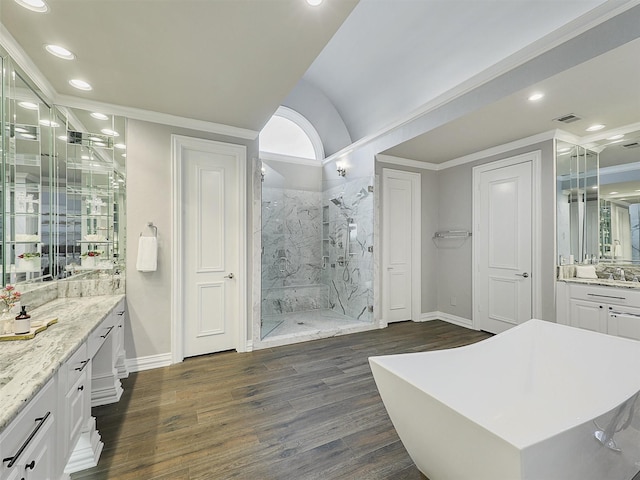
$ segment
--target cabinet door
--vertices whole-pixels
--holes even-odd
[[[591,302],[582,300],[570,299],[570,325],[576,327],[602,333],[607,333],[607,309],[605,304],[595,302]]]
[[[607,332],[612,335],[635,340],[640,340],[640,309],[627,307],[621,307],[613,306],[608,314]]]
[[[66,443],[65,456],[66,461],[79,438],[81,433],[89,418],[89,409],[90,387],[87,374],[88,370],[84,370],[82,375],[75,384],[71,387],[66,396],[64,407],[66,411],[64,428],[65,430],[63,441]]]

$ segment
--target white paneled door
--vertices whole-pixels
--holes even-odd
[[[475,213],[475,261],[477,269],[474,286],[476,325],[480,329],[494,333],[498,333],[532,318],[532,256],[533,252],[532,219],[532,182],[533,174],[531,161],[522,161],[514,164],[495,168],[483,166],[476,172]]]
[[[245,147],[217,142],[193,139],[183,141],[179,155],[180,159],[182,230],[182,310],[183,356],[186,357],[239,348],[241,293],[239,282],[242,228],[240,210],[239,163],[246,161]]]
[[[383,297],[384,319],[387,323],[408,320],[419,320],[420,312],[420,215],[420,175],[408,172],[383,169]]]

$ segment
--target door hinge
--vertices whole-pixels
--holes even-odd
[[[370,185],[368,187],[368,191],[369,193],[373,193],[374,191],[374,186]]]
[[[373,246],[368,246],[367,250],[368,250],[369,253],[373,253]]]

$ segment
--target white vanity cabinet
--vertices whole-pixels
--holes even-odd
[[[124,326],[125,308],[123,299],[105,319],[89,338],[88,345],[90,354],[93,354],[91,406],[95,407],[118,402],[123,392],[120,378],[125,377],[124,356]],[[123,371],[119,373],[118,364]]]
[[[55,378],[48,381],[45,385],[18,416],[2,433],[0,437],[0,450],[2,457],[2,470],[0,474],[0,480],[43,480],[58,479],[55,475],[56,469],[56,412],[57,408],[56,393],[56,383]]]
[[[620,288],[564,282],[557,282],[557,322],[576,327],[636,340],[640,340],[640,289]]]

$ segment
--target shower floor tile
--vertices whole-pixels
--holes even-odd
[[[275,315],[265,315],[263,318],[263,339],[268,339],[280,336],[291,336],[309,334],[328,331],[338,331],[355,327],[370,325],[370,322],[357,320],[328,309],[324,309]]]

